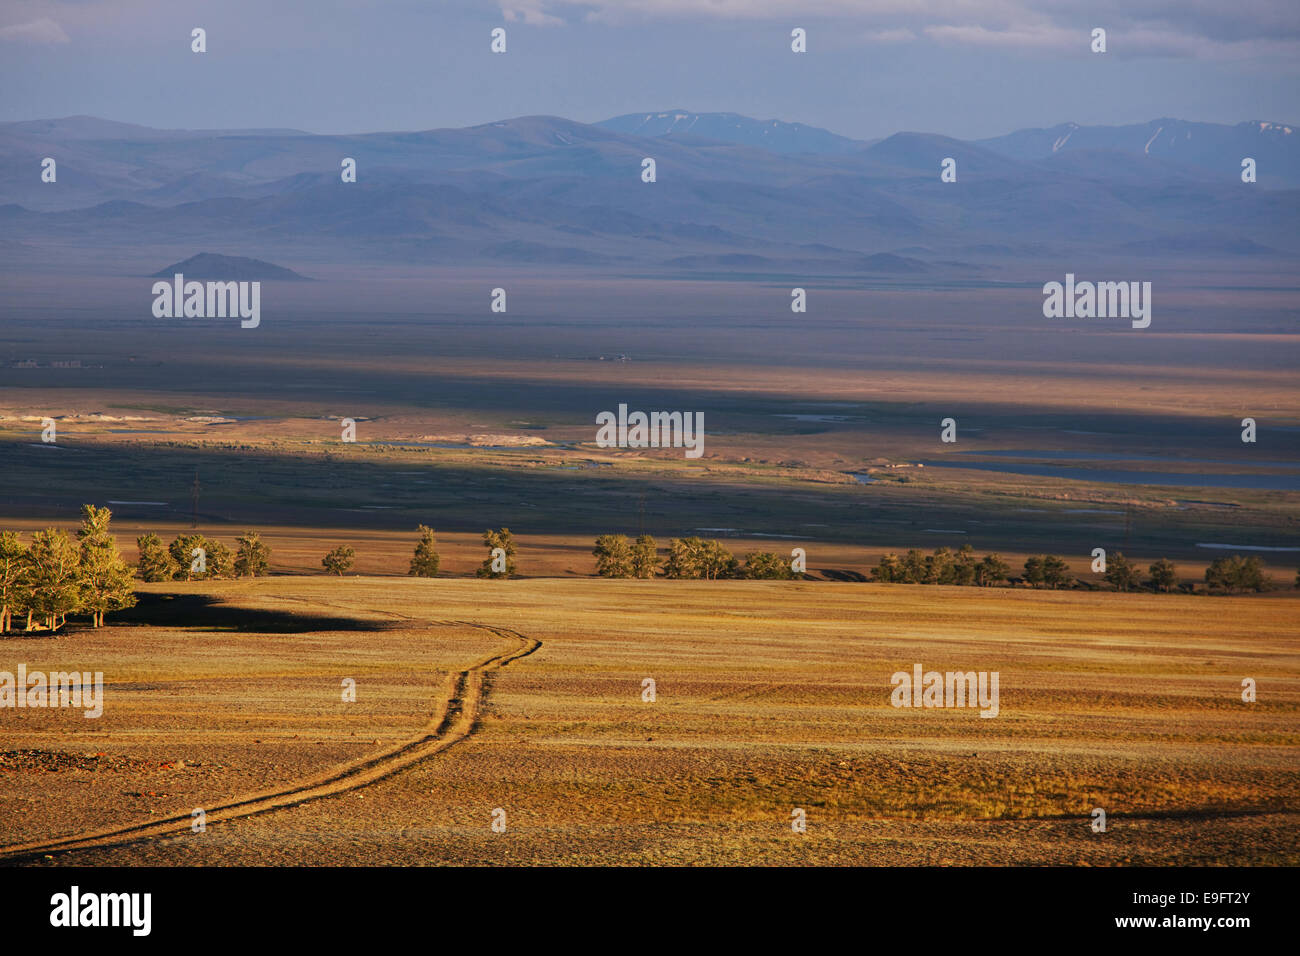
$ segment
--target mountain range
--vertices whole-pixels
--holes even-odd
[[[559,266],[682,271],[971,272],[987,259],[1076,255],[1296,256],[1300,246],[1294,224],[1300,201],[1300,147],[1292,126],[1268,122],[1220,125],[1167,119],[1116,127],[1064,125],[975,141],[911,132],[863,143],[803,124],[676,110],[623,116],[590,125],[554,117],[522,117],[468,128],[321,136],[295,130],[158,130],[90,117],[0,123],[0,229],[6,248],[163,246],[193,252],[220,247],[280,262],[515,262]],[[1248,155],[1257,161],[1258,183],[1242,184],[1239,164]],[[57,160],[56,182],[41,182],[41,160]],[[343,158],[356,160],[356,183],[340,180]],[[940,181],[941,162],[955,159],[957,182]],[[656,182],[642,182],[642,160],[655,159]]]

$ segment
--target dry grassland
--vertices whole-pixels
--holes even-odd
[[[95,721],[69,710],[0,711],[0,845],[10,848],[143,823],[133,840],[48,853],[38,848],[7,860],[54,864],[892,864],[1297,864],[1300,660],[1293,599],[1067,593],[823,583],[562,580],[489,581],[319,577],[150,586],[139,616],[156,622],[73,631],[57,639],[0,640],[0,670],[103,670],[105,714]],[[976,709],[927,710],[890,707],[890,675],[919,663],[927,669],[1000,672],[1000,715],[983,720]],[[230,807],[245,795],[287,794],[255,816]],[[190,810],[201,806],[212,814],[206,833],[191,832]],[[1105,808],[1108,832],[1092,833],[1089,813]],[[541,647],[498,668],[494,655],[525,653],[529,638]],[[1258,681],[1258,702],[1240,700],[1245,677]],[[357,680],[356,703],[340,700],[344,677]],[[791,832],[793,809],[807,811],[807,833]],[[506,810],[507,832],[491,830],[493,809]],[[657,700],[642,702],[645,677],[656,680]]]

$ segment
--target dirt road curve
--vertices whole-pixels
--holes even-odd
[[[438,626],[465,626],[486,630],[510,641],[515,647],[492,656],[463,671],[448,675],[446,693],[421,735],[276,790],[240,797],[206,809],[206,823],[219,823],[263,813],[358,789],[387,777],[443,750],[466,738],[472,732],[483,698],[483,677],[486,672],[497,669],[537,651],[541,642],[509,629],[463,621],[435,621]],[[164,818],[46,841],[0,846],[0,860],[10,863],[63,851],[107,846],[191,830],[192,818],[189,811]]]

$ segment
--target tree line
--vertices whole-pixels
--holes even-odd
[[[1022,583],[1034,588],[1061,589],[1087,585],[1069,572],[1068,562],[1058,555],[1031,555],[1024,561],[1022,577],[1012,578],[1010,566],[996,552],[979,558],[968,544],[955,552],[942,547],[927,555],[914,548],[900,558],[897,554],[885,554],[872,571],[872,579],[877,582],[966,586],[1002,586]],[[1181,583],[1176,566],[1167,558],[1158,559],[1147,567],[1148,578],[1144,581],[1140,566],[1119,552],[1106,559],[1102,578],[1121,592],[1147,589],[1157,592],[1192,589],[1190,585]],[[1261,561],[1256,557],[1232,556],[1215,559],[1205,572],[1206,590],[1213,593],[1258,592],[1269,589]],[[1300,571],[1295,585],[1300,588]]]
[[[718,541],[691,537],[670,539],[667,556],[659,563],[657,542],[652,536],[643,534],[631,541],[624,534],[608,534],[597,537],[592,553],[596,560],[596,572],[600,577],[621,578],[653,578],[659,573],[670,579],[791,579],[803,576],[792,570],[790,561],[770,552],[748,552],[743,562]]]
[[[73,538],[63,529],[50,528],[32,533],[30,543],[24,543],[19,532],[0,532],[0,634],[13,628],[14,615],[26,615],[26,630],[60,630],[69,614],[89,614],[95,627],[102,626],[105,613],[131,607],[136,603],[133,584],[133,570],[123,559],[109,530],[111,510],[85,504],[80,527]]]
[[[14,615],[26,615],[25,630],[59,630],[71,614],[90,614],[93,627],[103,626],[105,613],[135,606],[134,577],[150,582],[203,580],[267,575],[271,550],[254,530],[238,535],[233,553],[224,543],[195,532],[179,533],[168,545],[154,532],[138,537],[139,561],[134,569],[122,558],[110,529],[111,510],[87,504],[81,508],[81,524],[74,537],[56,527],[34,532],[27,544],[16,531],[0,532],[0,634],[13,629]],[[655,537],[606,534],[595,538],[596,575],[609,578],[730,579],[791,579],[807,577],[782,556],[766,551],[747,552],[742,561],[720,542],[693,537],[672,538],[662,562]],[[1051,589],[1090,586],[1071,575],[1066,561],[1058,555],[1032,555],[1024,563],[1022,576],[1013,578],[1008,564],[997,552],[978,557],[968,544],[955,552],[942,546],[929,555],[912,548],[902,556],[886,553],[871,571],[872,581],[891,583],[994,587],[1019,584]],[[1138,565],[1118,552],[1107,560],[1103,578],[1118,590],[1189,591],[1192,585],[1181,583],[1176,566],[1166,557],[1149,564],[1145,581]],[[1206,590],[1211,593],[1261,592],[1270,588],[1259,557],[1234,555],[1216,558],[1205,571]],[[515,541],[509,528],[487,529],[481,538],[489,553],[475,572],[477,577],[503,579],[517,574]],[[441,564],[434,529],[422,524],[408,571],[410,576],[435,577]],[[354,565],[354,548],[341,544],[326,554],[321,563],[327,573],[342,575]]]

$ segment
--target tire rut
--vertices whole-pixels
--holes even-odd
[[[205,823],[219,823],[262,814],[362,788],[393,775],[466,739],[473,731],[484,696],[483,675],[529,655],[542,646],[540,641],[510,629],[466,621],[431,621],[433,626],[463,626],[488,631],[517,645],[513,649],[494,654],[467,669],[447,675],[445,695],[422,732],[414,737],[274,790],[243,796],[205,809]],[[106,847],[190,831],[193,817],[187,811],[159,819],[72,835],[58,839],[0,846],[0,862],[13,863],[50,854],[83,849]]]

